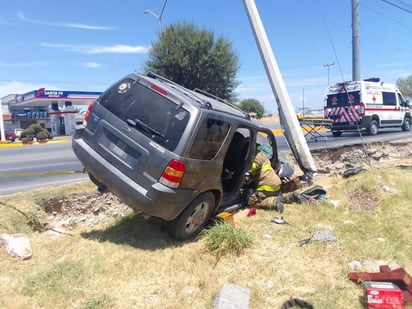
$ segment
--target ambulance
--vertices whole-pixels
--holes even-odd
[[[324,118],[331,120],[331,131],[333,135],[337,137],[341,136],[343,132],[364,131],[371,135],[376,135],[380,128],[386,128],[399,127],[404,131],[409,131],[411,126],[411,115],[409,101],[405,99],[395,84],[385,83],[378,78],[371,78],[361,81],[349,81],[336,84],[328,87],[327,95],[325,100],[324,113]]]

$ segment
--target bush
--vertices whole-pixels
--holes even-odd
[[[39,132],[38,134],[37,132],[36,139],[39,141],[43,141],[48,139],[48,134],[45,132]]]
[[[34,137],[35,133],[33,129],[29,127],[29,128],[26,129],[22,131],[20,135],[20,139],[23,141],[25,138],[31,140],[33,140],[33,135]]]
[[[21,140],[23,143],[28,142],[34,141],[33,140],[33,136],[29,135],[31,136],[22,137]]]
[[[41,125],[37,124],[33,124],[21,132],[20,139],[22,142],[24,138],[28,138],[32,141],[35,136],[37,140],[40,140],[53,139],[53,135],[47,130],[42,127]]]
[[[219,259],[222,255],[231,254],[240,255],[244,250],[252,245],[252,238],[247,233],[242,230],[235,227],[223,221],[224,222],[219,222],[210,228],[202,230],[198,237],[203,240],[204,240],[205,246],[210,252],[211,254],[215,256]]]

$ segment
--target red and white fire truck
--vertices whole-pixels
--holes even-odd
[[[377,78],[372,78],[362,81],[349,81],[336,84],[328,87],[327,95],[324,108],[324,118],[332,120],[331,131],[334,136],[341,136],[344,131],[361,131],[366,130],[368,134],[373,135],[378,134],[379,128],[400,127],[404,131],[409,131],[411,126],[411,115],[409,103],[401,93],[396,85],[382,82]]]

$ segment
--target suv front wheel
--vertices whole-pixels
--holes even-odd
[[[210,191],[199,196],[191,202],[185,210],[175,219],[171,221],[167,222],[167,230],[168,234],[177,240],[186,240],[194,238],[207,223],[215,207],[215,197]]]

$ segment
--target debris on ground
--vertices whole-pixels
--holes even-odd
[[[238,309],[248,309],[250,300],[250,293],[249,289],[247,289],[238,285],[229,283],[225,283],[222,287],[215,301],[214,305],[214,309],[231,309],[229,308]]]
[[[300,246],[303,246],[307,244],[311,241],[333,242],[337,242],[337,237],[332,233],[331,229],[323,229],[325,230],[320,230],[313,233],[312,236],[306,239],[300,240],[299,243]]]
[[[25,260],[32,257],[32,250],[31,245],[29,239],[25,235],[21,234],[13,234],[15,235],[7,234],[0,234],[0,247],[4,246],[8,254],[15,257]]]

